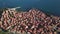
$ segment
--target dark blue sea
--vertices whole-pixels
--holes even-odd
[[[60,16],[60,0],[0,0],[0,8],[12,8],[17,7],[21,7],[22,10],[28,10],[32,8],[36,8],[42,10],[43,10],[43,12],[50,14],[51,14],[55,15]]]

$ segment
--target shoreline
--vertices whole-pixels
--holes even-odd
[[[16,10],[19,11],[24,11],[22,12],[29,11],[31,9],[36,9],[41,11],[46,14],[57,16],[60,16],[60,15],[56,15],[56,14],[43,9],[39,8],[40,9],[36,8],[29,8],[25,10],[26,9],[21,8]],[[4,9],[8,9],[6,8],[3,8],[0,10]],[[11,6],[11,8],[12,8],[12,7]]]

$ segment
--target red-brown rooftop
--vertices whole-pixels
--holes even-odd
[[[60,17],[49,15],[51,16],[47,16],[46,14],[39,10],[35,9],[32,9],[26,12],[19,12],[12,10],[11,11],[7,10],[2,13],[2,15],[0,23],[0,28],[5,29],[3,30],[8,30],[12,32],[19,32],[17,33],[24,32],[22,33],[26,32],[32,34],[55,34],[57,33],[55,32],[60,30]]]

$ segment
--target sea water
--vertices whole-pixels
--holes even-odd
[[[0,0],[0,8],[12,8],[17,7],[21,7],[22,10],[28,10],[32,8],[42,9],[43,11],[43,12],[55,15],[60,16],[60,0]]]

